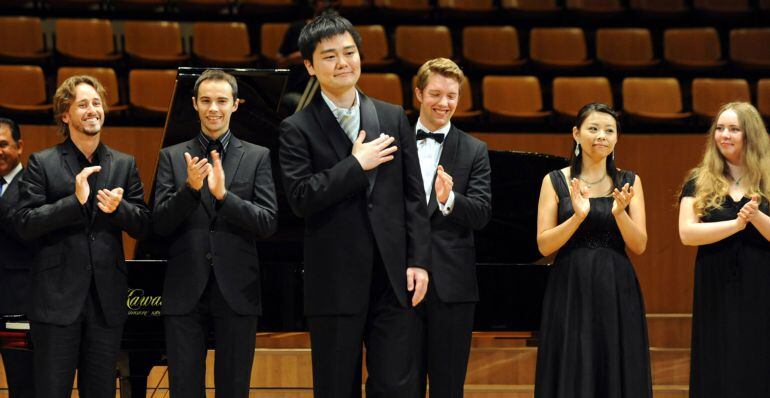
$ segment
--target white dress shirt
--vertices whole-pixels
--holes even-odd
[[[19,162],[14,169],[12,169],[10,173],[5,176],[0,178],[2,178],[7,182],[1,187],[0,188],[0,197],[4,194],[11,182],[18,173],[22,170],[22,166]]]
[[[431,138],[417,141],[418,154],[424,186],[426,198],[426,203],[429,203],[431,194],[434,188],[434,179],[441,155],[443,147],[443,143],[440,144]],[[415,135],[418,130],[444,135],[444,143],[446,139],[451,127],[451,123],[448,123],[435,131],[431,131],[423,125],[418,118],[415,128]],[[445,205],[438,202],[439,208],[443,215],[449,215],[453,209],[455,194],[451,191]]]

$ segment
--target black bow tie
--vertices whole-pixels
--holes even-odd
[[[433,133],[427,132],[421,129],[419,129],[416,134],[416,138],[418,141],[421,140],[429,138],[434,140],[439,144],[443,143],[445,137],[443,134],[437,133]]]

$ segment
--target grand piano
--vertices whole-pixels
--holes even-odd
[[[474,331],[534,331],[538,329],[548,267],[538,264],[542,259],[537,249],[535,235],[537,204],[541,179],[548,171],[566,166],[566,159],[543,154],[499,151],[490,151],[493,205],[492,218],[489,224],[475,235],[476,240],[480,301],[477,306]],[[263,313],[258,323],[260,332],[293,332],[306,330],[302,309],[303,264],[302,253],[303,220],[292,213],[285,198],[280,178],[280,170],[277,159],[278,125],[290,112],[280,107],[280,98],[286,83],[288,70],[227,69],[238,79],[241,105],[231,118],[231,129],[241,139],[270,148],[279,209],[277,234],[258,243],[261,269]],[[128,316],[118,366],[122,398],[145,397],[147,377],[151,368],[163,361],[165,349],[163,327],[160,310],[167,244],[161,237],[153,237],[137,244],[135,260],[129,262],[129,297],[127,302]],[[199,130],[197,115],[190,103],[194,83],[204,68],[179,68],[172,104],[166,120],[162,145],[166,147],[192,138]],[[0,346],[27,349],[31,346],[26,331],[7,329],[5,320],[20,324],[18,317],[0,320]],[[149,196],[152,204],[155,189]]]

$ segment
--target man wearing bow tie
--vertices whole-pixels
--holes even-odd
[[[416,305],[422,300],[428,284],[430,232],[413,134],[402,108],[367,97],[355,87],[360,74],[360,37],[349,21],[334,13],[319,15],[304,27],[299,37],[299,45],[308,73],[318,79],[320,90],[308,106],[282,122],[279,154],[286,197],[294,212],[305,219],[304,262],[304,307],[311,336],[314,392],[315,398],[349,398],[361,396],[362,343],[366,345],[367,372],[366,397],[411,397],[417,394],[417,374],[415,365]]]
[[[192,104],[199,116],[200,130],[191,140],[163,149],[159,157],[153,216],[155,232],[169,238],[169,255],[163,293],[163,309],[169,370],[170,393],[176,398],[205,398],[205,371],[207,339],[212,324],[216,343],[215,372],[215,394],[217,398],[248,398],[257,327],[257,316],[261,313],[259,264],[255,240],[273,235],[277,225],[277,208],[268,149],[238,139],[230,129],[230,118],[239,106],[237,81],[234,76],[220,70],[207,70],[197,79],[193,91]]]
[[[429,380],[431,398],[462,397],[470,347],[475,305],[478,299],[475,265],[474,231],[483,228],[490,218],[491,206],[490,166],[486,144],[453,126],[450,121],[459,100],[459,90],[464,78],[463,73],[455,63],[445,58],[437,58],[426,62],[418,71],[414,93],[420,104],[420,114],[415,128],[418,151],[424,186],[424,194],[432,229],[432,280],[424,303],[420,309],[420,319],[424,338],[419,362],[423,390],[426,374]]]

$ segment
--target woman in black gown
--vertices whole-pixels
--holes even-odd
[[[695,268],[691,361],[690,398],[719,398],[736,397],[747,398],[770,397],[770,220],[768,206],[770,195],[770,141],[760,115],[751,104],[735,102],[724,105],[715,118],[708,135],[704,157],[699,166],[692,170],[682,190],[679,215],[679,230],[682,243],[698,247]]]
[[[615,112],[608,105],[593,103],[582,107],[572,132],[576,145],[570,167],[550,172],[543,180],[538,207],[538,248],[544,256],[559,251],[550,274],[544,301],[535,385],[535,398],[648,398],[652,396],[648,343],[643,302],[637,278],[625,250],[639,254],[645,250],[647,239],[643,192],[640,178],[632,172],[616,169],[614,159],[614,148],[618,138],[618,124]]]

